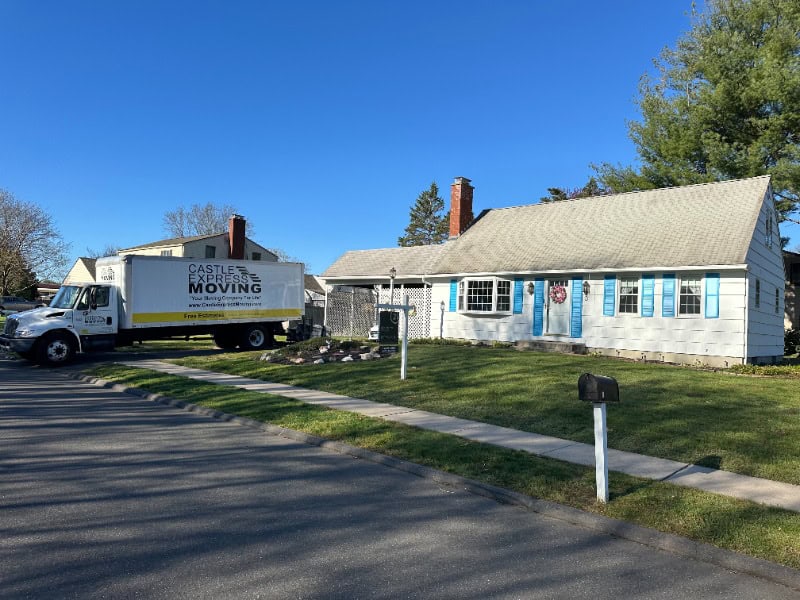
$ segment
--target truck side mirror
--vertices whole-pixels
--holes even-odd
[[[617,381],[611,377],[595,375],[589,373],[585,373],[579,377],[578,386],[579,400],[596,403],[613,402],[619,402],[619,390]]]

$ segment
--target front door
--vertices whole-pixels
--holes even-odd
[[[569,334],[570,316],[569,289],[569,280],[554,279],[548,281],[546,301],[547,310],[546,329],[546,333],[565,335]]]

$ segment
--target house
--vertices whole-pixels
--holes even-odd
[[[129,248],[119,250],[118,254],[156,255],[195,258],[236,258],[250,260],[259,260],[276,262],[279,258],[274,253],[244,236],[245,226],[245,219],[238,215],[232,215],[229,220],[229,231],[216,234],[184,237],[162,240]]]
[[[118,255],[132,254],[181,257],[190,258],[234,258],[277,262],[278,258],[274,253],[253,241],[245,236],[245,219],[238,215],[232,215],[229,220],[229,230],[218,234],[204,235],[167,239],[119,250]],[[95,258],[80,257],[75,263],[65,278],[62,284],[81,283],[95,280]]]
[[[388,286],[394,295],[411,291],[417,296],[416,335],[483,341],[521,342],[644,360],[725,366],[747,362],[775,362],[783,357],[784,271],[777,220],[769,176],[747,179],[487,210],[469,224],[463,216],[472,214],[473,189],[469,179],[458,177],[451,187],[450,241],[438,246],[346,252],[321,275],[331,291],[344,286],[374,289],[383,301]]]

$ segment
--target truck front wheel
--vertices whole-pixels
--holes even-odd
[[[243,350],[260,350],[268,347],[272,345],[274,340],[271,330],[261,325],[252,325],[244,328],[243,335],[240,345]]]
[[[72,361],[75,355],[75,341],[70,338],[68,334],[56,332],[47,335],[38,342],[37,359],[40,364],[50,366],[60,366],[68,363]]]

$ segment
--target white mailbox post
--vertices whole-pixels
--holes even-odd
[[[580,376],[578,383],[579,399],[583,401],[591,401],[593,406],[596,468],[597,500],[607,504],[609,498],[607,445],[606,402],[619,402],[619,391],[617,381],[611,377],[599,376],[586,373]]]

